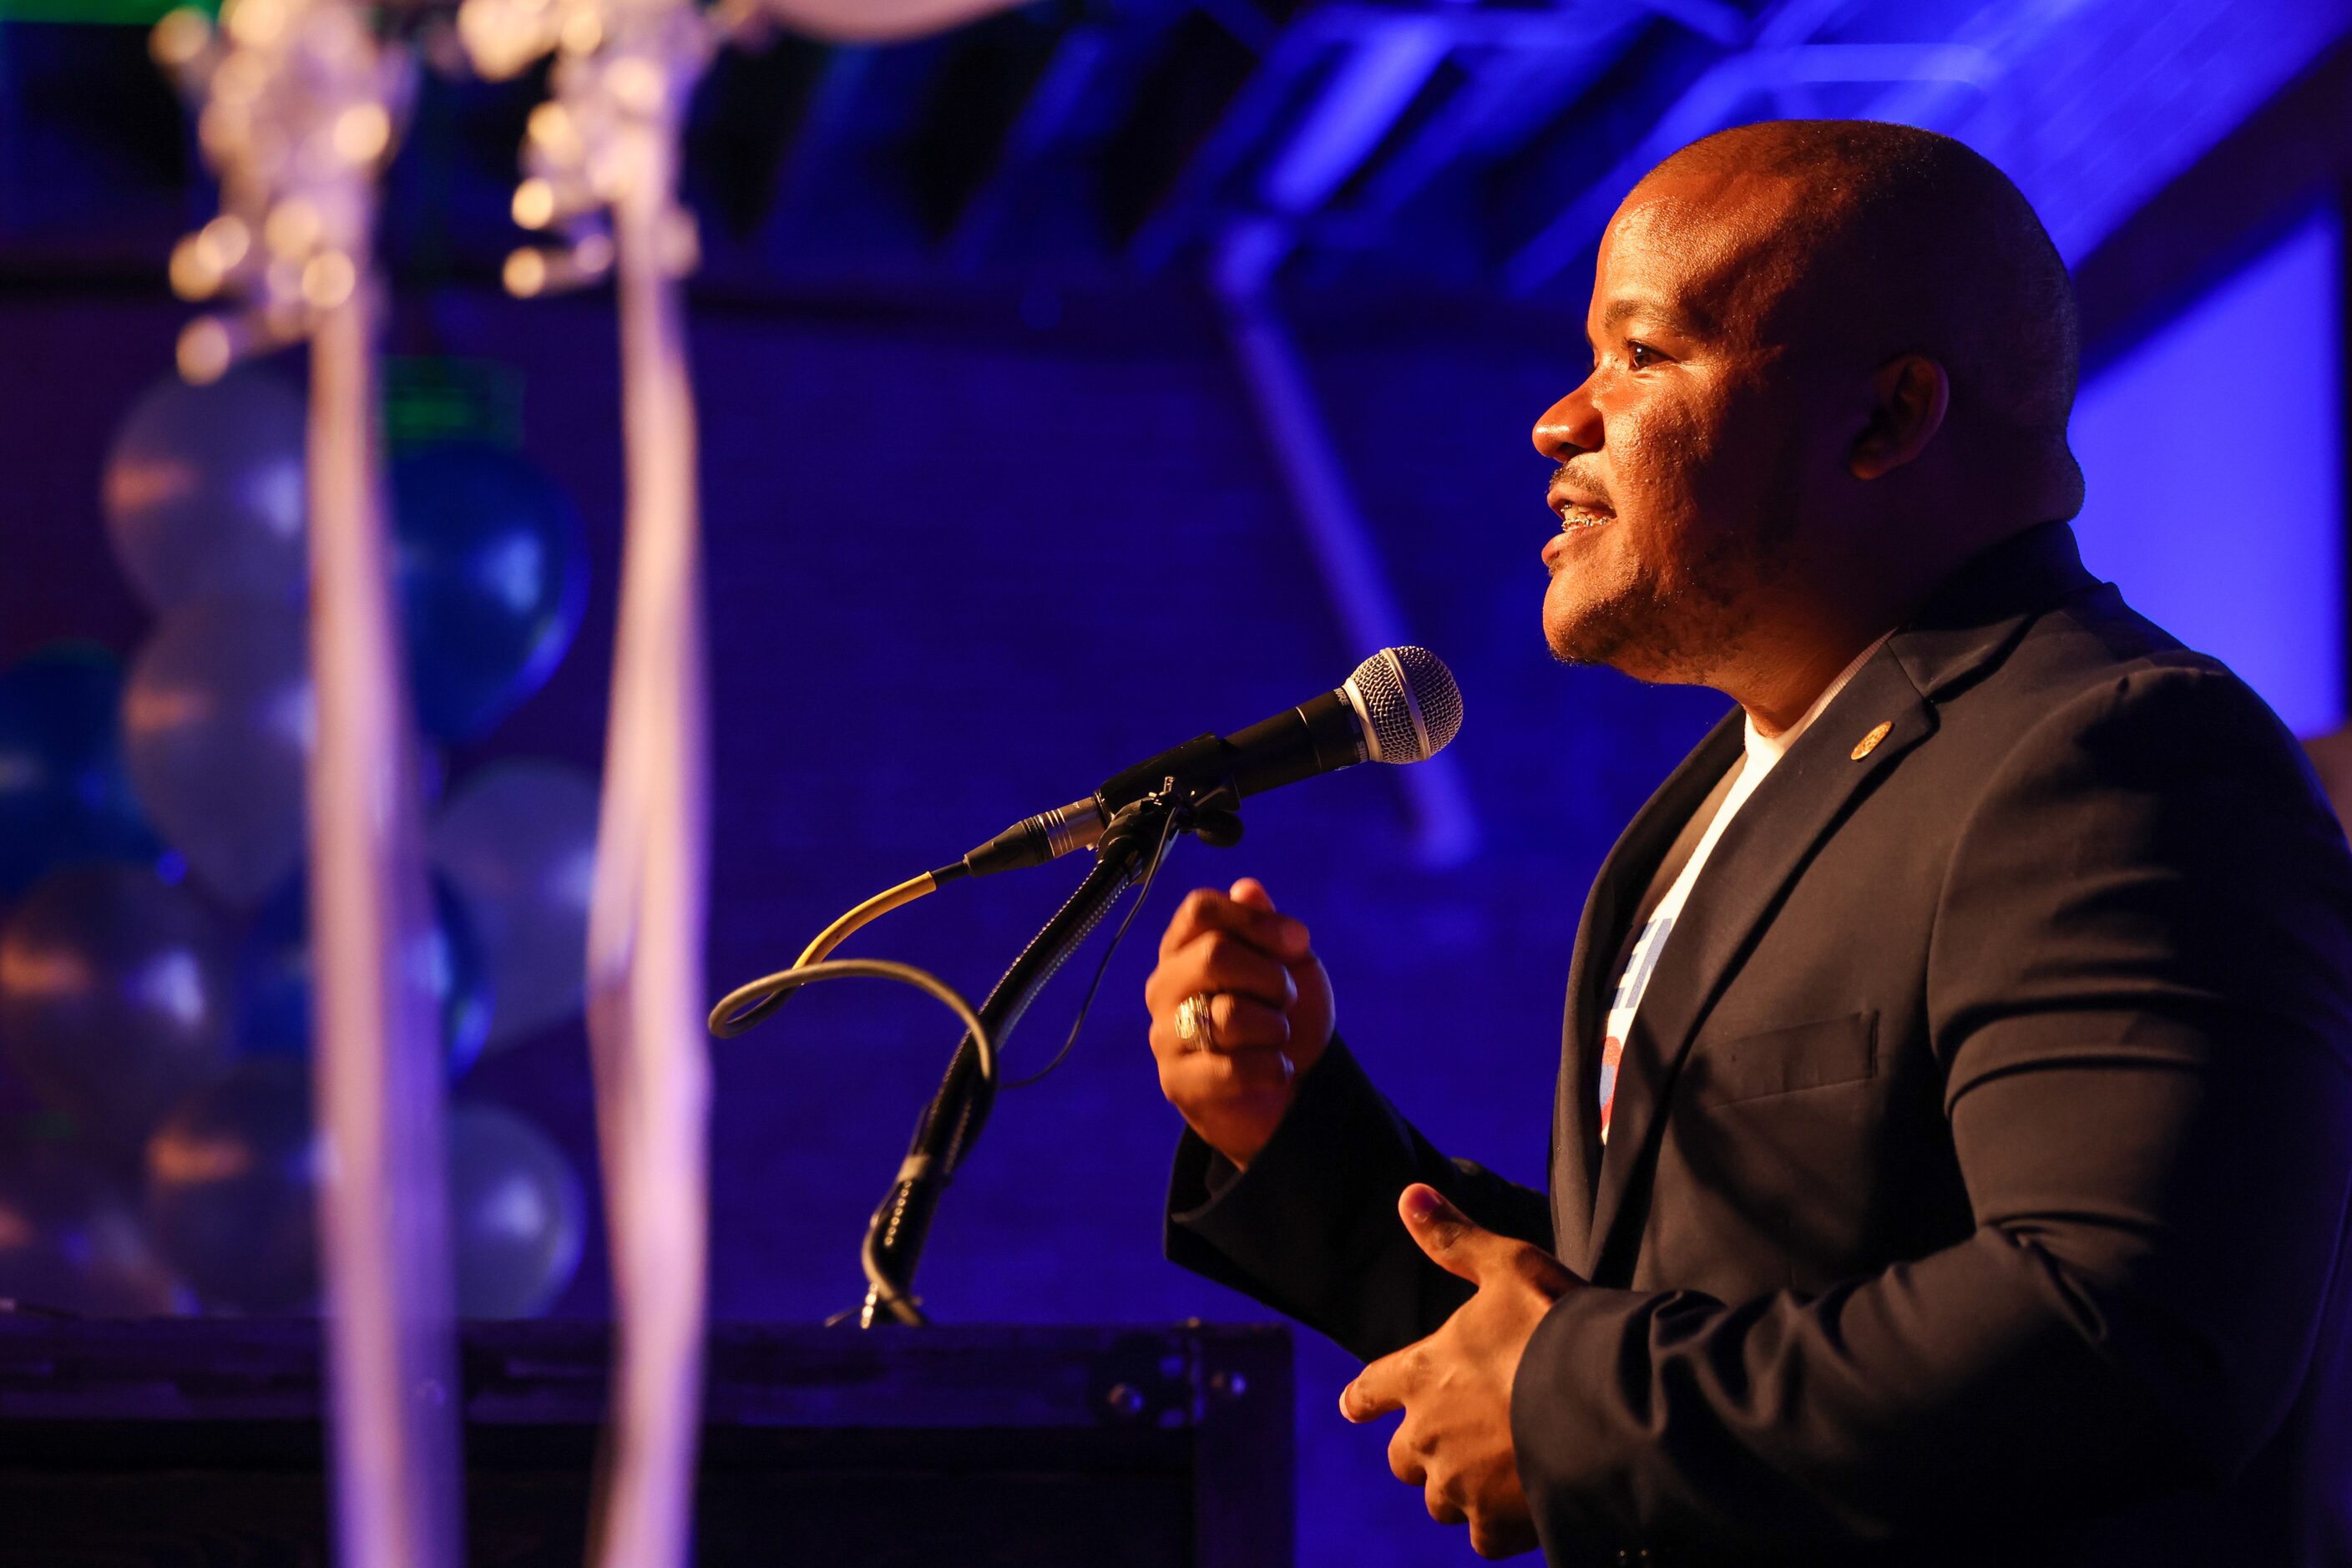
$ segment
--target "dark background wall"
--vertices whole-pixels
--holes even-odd
[[[1180,291],[1148,310],[1072,309],[1042,331],[997,304],[842,320],[705,307],[695,321],[716,716],[716,847],[709,974],[715,992],[784,963],[835,912],[1181,738],[1255,720],[1337,681],[1365,651],[1344,644],[1225,353],[1198,303]],[[1538,633],[1546,465],[1527,444],[1532,418],[1574,379],[1583,346],[1572,322],[1418,318],[1318,331],[1311,360],[1344,456],[1417,637],[1448,658],[1466,692],[1466,725],[1456,745],[1484,839],[1475,858],[1440,871],[1416,865],[1394,776],[1368,767],[1252,803],[1238,849],[1181,846],[1111,969],[1080,1044],[1053,1078],[1006,1097],[945,1209],[921,1279],[929,1309],[948,1321],[1126,1321],[1264,1318],[1263,1309],[1167,1265],[1158,1241],[1166,1161],[1177,1131],[1144,1048],[1139,988],[1168,913],[1185,888],[1253,873],[1309,923],[1339,987],[1340,1026],[1387,1089],[1443,1146],[1540,1182],[1567,954],[1585,885],[1615,833],[1722,701],[1552,664]],[[957,1030],[913,993],[844,984],[810,993],[768,1026],[715,1047],[713,1312],[723,1320],[814,1321],[856,1299],[856,1244]],[[150,299],[47,296],[0,301],[0,663],[61,635],[134,651],[147,623],[108,555],[96,498],[106,442],[137,391],[166,370],[179,309]],[[524,447],[577,498],[593,539],[593,594],[584,631],[551,682],[489,737],[446,759],[450,781],[502,756],[600,763],[619,523],[616,365],[608,303],[586,299],[520,306],[482,291],[403,298],[394,347],[498,360],[524,374]],[[1459,1563],[1471,1555],[1385,1475],[1383,1429],[1347,1427],[1334,1402],[1354,1363],[1303,1336],[1301,1562]],[[924,963],[976,994],[1075,882],[1066,865],[955,889],[875,927],[851,949]],[[585,1042],[574,1024],[487,1057],[458,1089],[529,1113],[593,1172]],[[1090,962],[1059,978],[1012,1041],[1010,1068],[1040,1065],[1068,1028]],[[607,1310],[599,1240],[559,1312]]]

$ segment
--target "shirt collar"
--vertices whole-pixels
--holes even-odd
[[[1768,737],[1759,732],[1751,716],[1745,719],[1745,755],[1758,771],[1768,768],[1780,759],[1862,668],[1893,635],[1892,628],[1865,647],[1832,680],[1798,721],[1778,735]]]

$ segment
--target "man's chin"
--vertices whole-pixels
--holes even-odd
[[[1606,668],[1649,683],[1671,682],[1675,678],[1661,643],[1662,618],[1656,611],[1617,601],[1579,606],[1574,613],[1555,613],[1549,605],[1543,621],[1546,643],[1556,662],[1573,668]]]
[[[1572,667],[1616,667],[1631,638],[1630,617],[1612,613],[1615,605],[1581,605],[1570,612],[1548,605],[1542,622],[1547,645],[1557,662]]]
[[[1608,659],[1577,643],[1565,643],[1548,635],[1547,644],[1556,663],[1571,668],[1608,668]]]

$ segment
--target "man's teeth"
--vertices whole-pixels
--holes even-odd
[[[1608,521],[1608,515],[1570,504],[1560,507],[1559,513],[1563,531],[1596,527]]]

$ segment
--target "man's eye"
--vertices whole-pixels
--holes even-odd
[[[1641,369],[1664,358],[1658,352],[1639,342],[1629,341],[1628,347],[1629,359],[1635,369]]]

